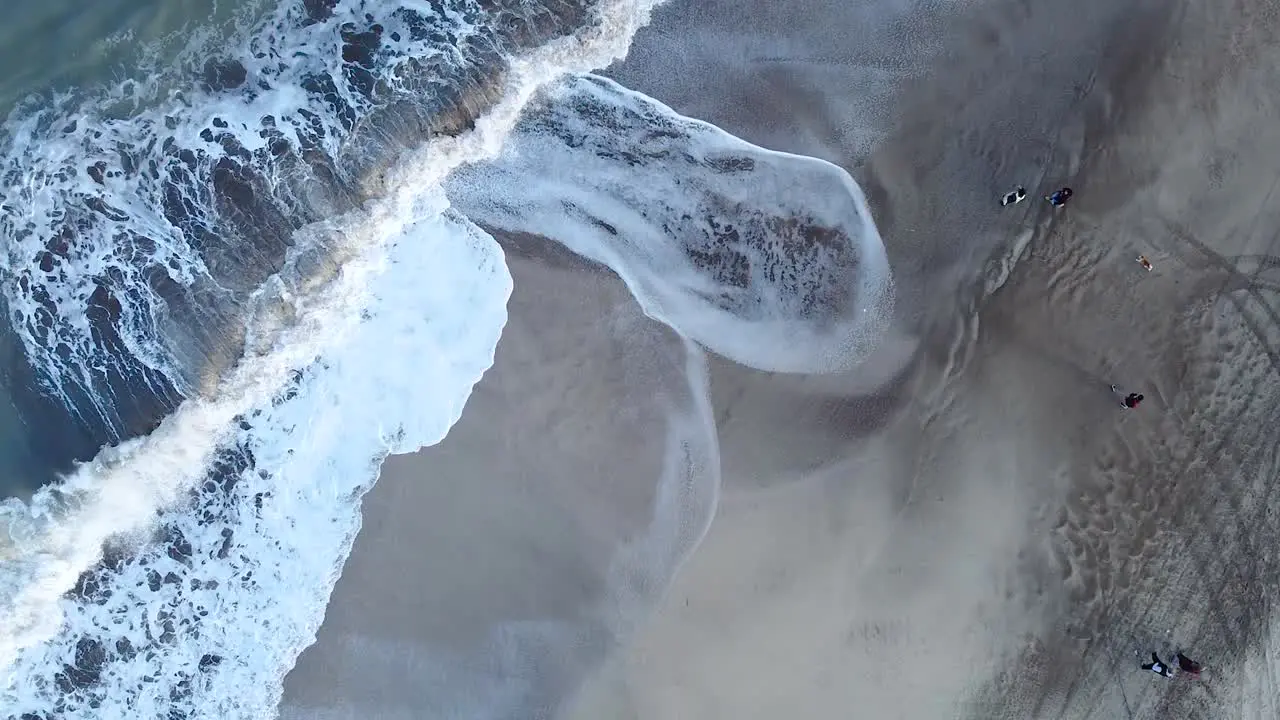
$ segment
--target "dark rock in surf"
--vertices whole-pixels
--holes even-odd
[[[94,638],[84,637],[77,642],[75,654],[75,663],[64,665],[62,671],[54,679],[63,694],[69,694],[92,687],[99,682],[104,664],[107,659],[106,649],[100,641]]]
[[[122,660],[127,662],[135,657],[137,653],[130,639],[125,636],[116,640],[115,646],[116,650],[116,656]]]
[[[333,16],[333,12],[338,0],[303,0],[303,5],[307,19],[304,25],[314,24],[328,19]]]
[[[243,64],[238,60],[222,58],[211,58],[206,63],[203,70],[202,79],[203,87],[209,91],[224,91],[237,88],[244,84],[247,78],[247,71]]]

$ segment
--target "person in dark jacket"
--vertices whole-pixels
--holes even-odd
[[[1064,187],[1044,197],[1053,207],[1060,207],[1065,205],[1071,198],[1073,194],[1073,190],[1069,187]]]
[[[1151,671],[1167,678],[1172,676],[1173,672],[1172,668],[1161,661],[1156,652],[1151,652],[1152,662],[1140,665],[1142,669]]]

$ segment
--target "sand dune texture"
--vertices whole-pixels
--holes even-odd
[[[756,144],[826,158],[849,169],[868,191],[899,291],[894,326],[876,355],[847,377],[774,376],[710,358],[709,381],[723,480],[718,510],[705,539],[642,618],[617,638],[599,610],[604,557],[646,522],[655,455],[642,431],[658,422],[623,377],[617,361],[641,341],[656,354],[642,381],[674,393],[682,345],[659,328],[620,334],[619,323],[648,328],[617,280],[598,269],[521,247],[541,245],[511,238],[515,293],[496,365],[444,444],[391,462],[365,504],[366,522],[316,645],[305,653],[288,684],[285,717],[461,717],[438,705],[430,652],[487,647],[486,622],[521,616],[588,630],[555,644],[525,717],[659,720],[693,718],[1273,718],[1280,714],[1280,618],[1272,604],[1280,579],[1277,447],[1280,345],[1280,3],[1189,0],[934,3],[810,1],[793,3],[673,1],[610,76]],[[1167,657],[1180,647],[1207,666],[1202,677],[1161,678],[1137,667],[1153,649]],[[1077,191],[1069,207],[1054,211],[1038,197],[1064,184]],[[1138,410],[1123,410],[1109,384],[1146,394]],[[1020,183],[1032,192],[1029,202],[1001,209],[998,197]]]

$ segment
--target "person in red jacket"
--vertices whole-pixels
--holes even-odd
[[[1200,663],[1192,660],[1179,651],[1176,656],[1181,671],[1194,675],[1199,675],[1202,668]]]

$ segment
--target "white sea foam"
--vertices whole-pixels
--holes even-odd
[[[148,521],[155,507],[208,467],[214,441],[227,437],[236,402],[189,404],[164,429],[135,445],[113,472],[95,464],[96,473],[76,475],[86,489],[78,511],[58,516],[58,525],[76,519],[77,539],[64,526],[46,534],[47,544],[34,569],[45,572],[42,585],[29,585],[15,607],[30,612],[27,642],[58,629],[42,623],[67,622],[60,635],[74,647],[80,633],[128,639],[134,648],[152,647],[167,621],[177,634],[157,657],[139,652],[131,661],[110,663],[102,707],[73,707],[66,717],[148,717],[163,715],[175,704],[170,695],[174,682],[139,682],[144,676],[176,678],[197,668],[205,655],[224,657],[202,692],[191,698],[188,711],[207,717],[259,717],[270,713],[278,697],[278,677],[315,630],[323,603],[358,522],[355,503],[385,454],[438,442],[459,415],[470,389],[490,363],[505,314],[510,282],[495,242],[469,223],[452,215],[427,217],[403,229],[387,249],[385,271],[370,262],[365,276],[351,273],[340,304],[354,302],[370,281],[379,286],[355,328],[335,338],[333,324],[308,324],[326,343],[321,359],[306,369],[288,399],[250,415],[240,440],[254,457],[254,467],[241,475],[230,501],[241,509],[216,524],[199,521],[207,507],[181,507],[162,514],[160,522],[172,525],[191,546],[191,558],[147,558],[112,579],[112,595],[101,605],[64,600],[60,619],[38,604],[66,588],[56,571],[73,573],[101,536]],[[283,384],[303,341],[295,337],[284,353],[273,353],[241,391],[260,392]],[[21,652],[15,672],[58,661],[66,649],[57,641]],[[49,707],[48,688],[16,682],[13,699],[26,710]],[[182,578],[150,591],[147,572]],[[272,497],[255,510],[255,498],[262,492]],[[211,503],[227,499],[205,493]]]
[[[12,500],[3,508],[9,536],[0,568],[0,666],[6,669],[0,704],[6,713],[43,712],[66,718],[157,717],[176,707],[191,717],[259,717],[273,713],[280,694],[280,679],[300,650],[312,641],[331,587],[358,523],[358,500],[384,454],[438,440],[455,420],[470,388],[491,359],[509,285],[491,240],[463,219],[445,213],[438,190],[450,169],[493,156],[536,88],[565,72],[590,70],[620,57],[655,2],[604,2],[590,28],[512,60],[500,102],[463,136],[434,141],[389,173],[389,196],[335,226],[351,258],[332,281],[306,295],[285,293],[270,304],[292,308],[292,322],[259,352],[245,359],[209,397],[187,401],[150,436],[109,449],[54,488],[40,491],[28,506]],[[63,596],[101,556],[104,540],[152,527],[157,521],[182,542],[144,549],[96,580],[106,585],[89,599]],[[205,488],[194,506],[184,500],[223,448],[238,441],[256,460],[230,489]],[[121,656],[106,665],[91,691],[68,689],[51,678],[57,669],[91,665],[108,641]],[[398,341],[407,358],[386,350]]]
[[[639,278],[674,301],[672,314],[650,302],[648,311],[695,328],[709,345],[738,348],[746,361],[832,368],[857,362],[887,318],[889,281],[878,236],[852,179],[829,164],[767,152],[676,114],[651,99],[594,77],[578,77],[556,83],[524,117],[497,160],[455,172],[446,184],[457,208],[504,229],[542,233],[614,268],[625,279]],[[322,658],[346,655],[360,659],[329,669],[324,677],[345,690],[309,706],[305,692],[283,711],[286,720],[432,717],[500,719],[551,716],[588,667],[630,636],[658,600],[682,562],[698,546],[714,514],[719,485],[719,456],[703,358],[692,342],[672,345],[647,335],[658,323],[624,321],[628,316],[602,306],[615,343],[607,354],[622,366],[609,384],[619,414],[657,412],[661,424],[627,429],[637,444],[656,441],[662,452],[648,525],[620,546],[609,545],[611,561],[589,610],[568,602],[545,617],[494,618],[488,634],[463,652],[455,639],[412,637],[399,642],[360,634],[349,625],[328,636]],[[750,256],[760,273],[731,299],[717,295],[717,251]],[[830,255],[805,258],[798,231],[807,224],[832,230]],[[770,191],[790,184],[824,190],[811,198],[797,192],[778,202]],[[521,472],[521,486],[541,487],[537,463]],[[777,353],[775,343],[798,336],[816,343]],[[607,494],[588,471],[573,484]],[[590,555],[599,539],[574,542],[575,551]],[[569,583],[596,586],[597,568]],[[805,304],[823,292],[832,292],[836,302]],[[450,606],[430,592],[423,607]],[[791,239],[798,251],[783,252],[774,243]],[[588,411],[598,427],[616,420]],[[549,426],[544,441],[554,448],[557,433]],[[557,409],[557,426],[575,412]],[[736,193],[740,202],[727,207],[722,198]],[[484,586],[501,593],[501,580]],[[552,147],[526,142],[532,136]],[[707,232],[717,227],[740,234]],[[464,448],[478,442],[470,433]],[[502,548],[501,537],[486,541]]]
[[[439,529],[440,515],[458,511],[459,505],[418,508],[415,514],[442,546],[420,548],[421,567],[435,567],[411,602],[391,598],[390,617],[398,617],[407,605],[446,616],[426,619],[399,639],[353,633],[350,624],[323,637],[318,661],[312,656],[281,712],[286,720],[361,720],[365,718],[441,718],[507,720],[555,716],[554,709],[575,690],[584,673],[624,641],[659,601],[682,562],[701,540],[715,512],[720,476],[716,428],[709,404],[704,355],[693,343],[676,337],[628,304],[624,307],[595,306],[609,322],[590,333],[591,355],[605,347],[614,352],[615,366],[590,368],[578,378],[590,389],[568,391],[577,399],[606,391],[616,412],[572,404],[550,408],[558,419],[531,440],[559,458],[545,464],[515,437],[504,448],[516,456],[495,466],[482,459],[464,470],[448,467],[421,481],[449,488],[464,482],[472,487],[457,489],[459,496],[514,494],[519,499],[490,501],[498,506],[514,503],[533,520],[507,520],[517,527],[512,536],[492,525],[495,514],[485,512]],[[627,460],[572,472],[571,479],[544,475],[565,473],[570,448],[558,452],[566,424],[579,432],[588,417],[592,426],[579,441],[589,445],[607,438],[629,438],[632,444],[616,451]],[[547,506],[569,527],[570,546],[554,550],[563,531],[538,522]],[[500,390],[504,402],[539,404],[541,389]],[[499,420],[499,430],[468,428],[464,445],[470,448],[482,437],[497,439],[511,427]],[[523,463],[516,483],[487,476],[495,468]],[[457,562],[437,563],[466,545],[466,563],[478,563],[480,569],[459,570]],[[469,597],[479,580],[487,593],[516,598],[508,602]],[[549,344],[545,359],[579,356],[576,350]],[[327,687],[311,691],[317,667],[336,657],[339,661],[319,672]],[[485,539],[477,546],[459,542],[458,527]],[[511,564],[534,557],[540,561],[511,575]],[[475,603],[471,611],[460,610],[446,598]],[[643,508],[629,502],[641,495],[649,501],[647,518]],[[596,370],[608,374],[607,390],[597,385]],[[564,586],[587,589],[567,600]],[[460,597],[456,584],[471,588]],[[586,558],[608,558],[605,566]],[[508,373],[498,386],[513,383]],[[452,628],[441,635],[431,628]],[[513,352],[527,358],[528,348]],[[348,615],[348,604],[336,612]]]
[[[597,76],[579,75],[549,86],[515,131],[497,161],[456,172],[447,183],[450,199],[473,219],[492,226],[547,235],[580,254],[609,266],[623,278],[647,312],[711,349],[749,366],[783,372],[826,372],[847,369],[863,359],[875,345],[889,317],[893,289],[884,247],[861,189],[845,171],[825,161],[767,150],[743,141],[710,124],[682,116],[653,99]]]
[[[382,184],[389,195],[361,211],[307,231],[345,261],[336,277],[318,286],[272,280],[258,292],[259,322],[250,328],[250,354],[211,394],[186,403],[149,437],[109,450],[28,505],[11,501],[2,509],[11,537],[0,553],[0,664],[7,672],[0,694],[0,711],[75,718],[200,717],[264,717],[275,712],[284,673],[317,630],[327,598],[359,524],[358,503],[385,455],[439,441],[459,415],[471,388],[491,362],[511,284],[492,238],[447,207],[441,191],[446,175],[462,165],[496,157],[533,93],[562,74],[599,68],[621,54],[655,2],[611,0],[588,30],[510,61],[501,101],[460,138],[436,140],[398,165]],[[508,189],[498,203],[486,201],[475,182],[488,171],[470,169],[457,187],[478,220],[552,235],[576,251],[614,266],[651,313],[712,348],[759,368],[825,370],[852,363],[864,352],[889,300],[889,281],[879,241],[857,185],[833,165],[758,149],[600,79],[579,77],[554,89],[546,99],[563,107],[517,134],[517,154],[503,155],[488,178],[519,182],[571,170],[579,175],[530,187],[547,194],[541,203]],[[609,579],[614,603],[603,622],[612,637],[622,636],[702,536],[714,510],[718,460],[700,353],[689,347],[686,396],[670,408],[665,465],[649,530],[616,556]],[[68,596],[82,572],[99,561],[104,540],[131,532],[139,545]],[[511,626],[495,649],[520,654],[516,635],[546,636],[546,627]],[[806,227],[833,231],[812,257],[796,257]],[[593,155],[558,148],[551,127],[585,140]],[[201,105],[198,98],[183,116],[238,113],[235,104]],[[521,689],[481,684],[498,704],[518,700]],[[174,245],[181,272],[206,273],[187,250]],[[727,217],[745,216],[735,240],[720,248]],[[282,84],[273,102],[305,105]],[[341,153],[339,125],[332,125],[327,153]],[[142,534],[158,525],[167,541],[153,544]],[[637,150],[647,162],[617,162]],[[151,212],[144,203],[128,208],[131,215]],[[563,219],[566,200],[580,212]],[[591,216],[614,227],[603,234]],[[83,301],[83,285],[66,304]]]
[[[265,256],[269,267],[279,265],[272,246],[291,228],[237,227],[233,216],[268,209],[266,220],[305,222],[340,214],[364,198],[362,170],[390,159],[377,131],[358,132],[385,103],[416,101],[433,108],[432,90],[468,92],[452,84],[492,59],[463,46],[470,42],[491,43],[483,12],[466,0],[433,3],[356,0],[336,2],[323,22],[314,20],[301,1],[285,0],[256,27],[223,41],[204,29],[196,30],[176,66],[98,89],[66,91],[35,107],[21,106],[8,118],[0,144],[0,233],[5,261],[0,280],[14,331],[48,390],[70,407],[98,414],[107,425],[116,424],[109,389],[100,381],[104,367],[124,365],[118,348],[107,347],[85,307],[104,305],[103,290],[119,305],[114,323],[128,356],[189,391],[207,348],[184,345],[203,317],[168,317],[173,308],[161,295],[178,288],[235,305],[249,288],[241,287],[255,256]],[[193,77],[213,58],[235,62],[243,77],[234,88],[213,87]],[[428,63],[439,69],[438,87],[402,88],[411,81],[428,83],[408,68]],[[363,48],[349,36],[378,27],[376,48]],[[371,70],[347,59],[348,52],[368,52]],[[367,147],[376,158],[361,165],[355,161]],[[311,175],[311,162],[338,179]],[[222,198],[228,185],[241,191]],[[128,435],[118,426],[113,438]],[[162,273],[170,282],[152,282]]]

